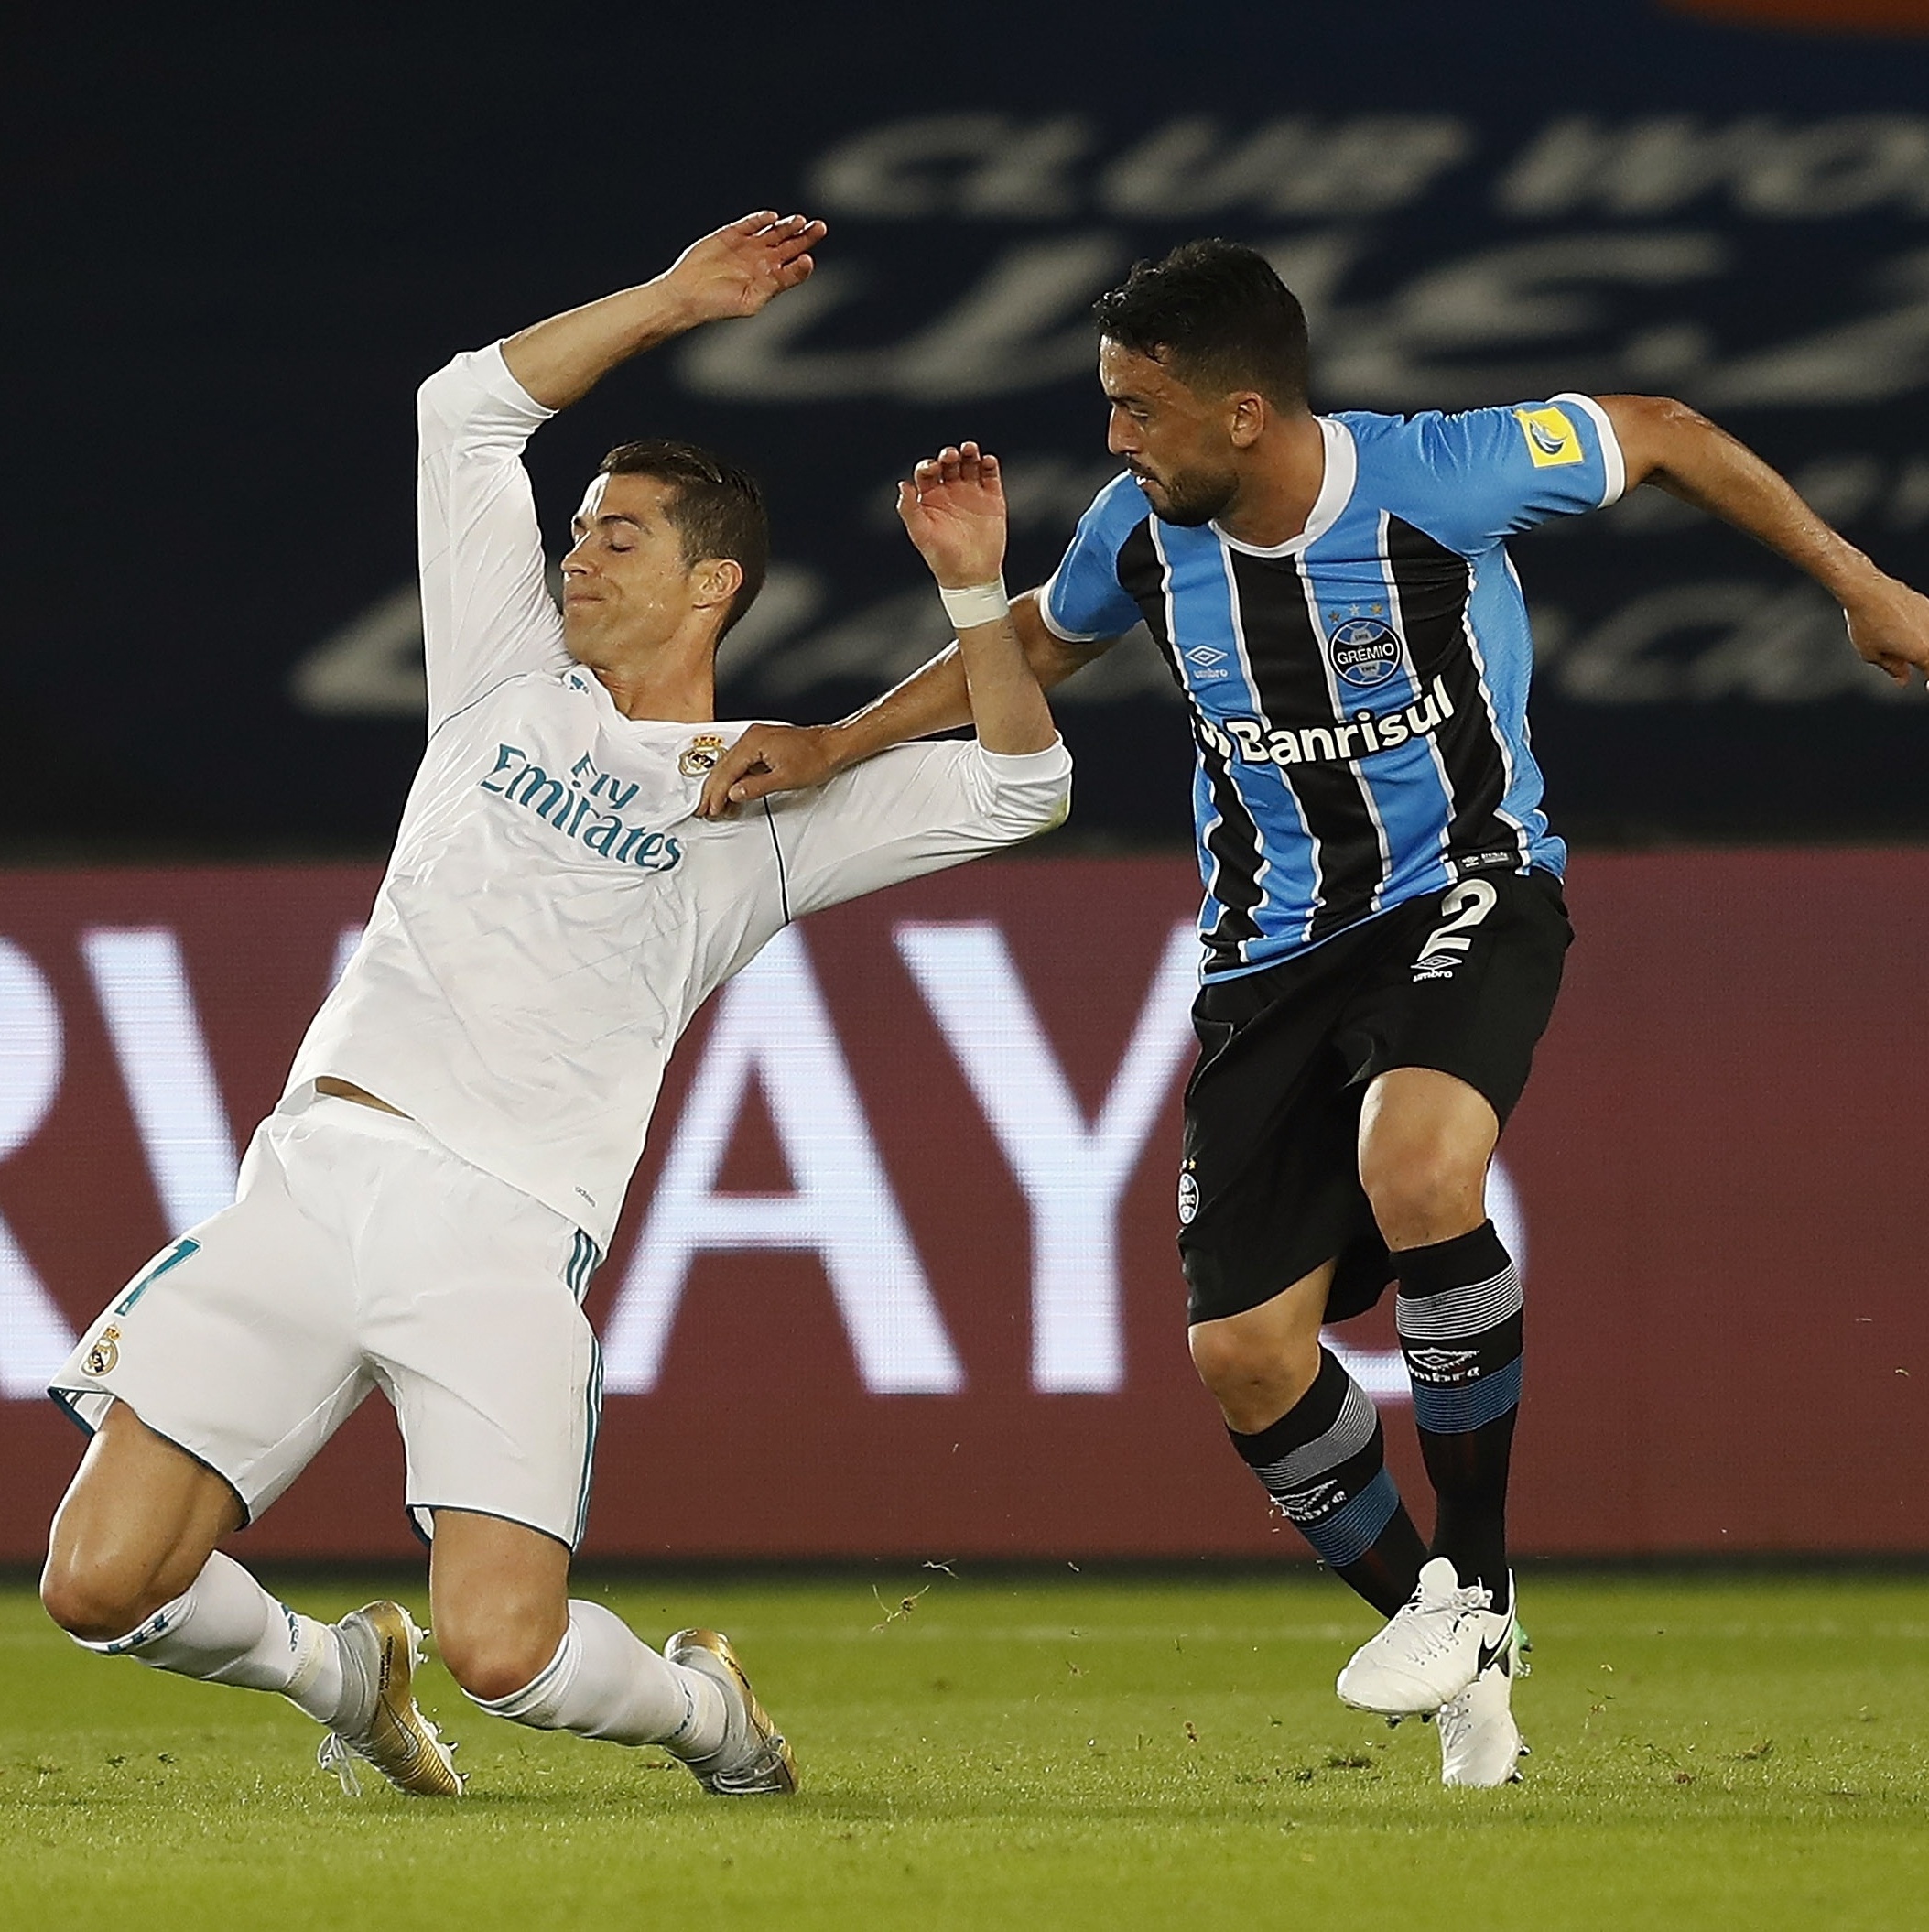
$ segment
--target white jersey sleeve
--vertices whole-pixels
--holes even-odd
[[[532,490],[520,456],[531,434],[554,413],[533,400],[510,374],[499,344],[457,356],[418,390],[418,549],[430,732],[509,677],[567,665],[559,613],[546,584],[546,566]]]
[[[1016,755],[988,753],[973,740],[915,743],[892,748],[851,767],[816,790],[782,795],[767,800],[780,862],[786,916],[795,918],[898,882],[935,872],[1052,829],[1065,820],[1069,809],[1071,759],[1061,739],[1041,753]]]

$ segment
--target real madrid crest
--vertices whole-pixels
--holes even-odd
[[[725,748],[726,741],[721,735],[710,733],[698,735],[682,753],[678,760],[678,773],[687,777],[699,777],[711,770]]]
[[[103,1330],[88,1352],[84,1365],[88,1373],[94,1376],[103,1376],[112,1372],[117,1364],[119,1357],[118,1346],[119,1330],[111,1324]]]

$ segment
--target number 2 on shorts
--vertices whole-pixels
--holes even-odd
[[[1498,903],[1498,895],[1491,883],[1473,878],[1451,887],[1442,897],[1439,909],[1451,917],[1430,933],[1416,954],[1416,965],[1438,954],[1465,954],[1472,944],[1465,930],[1479,925]]]

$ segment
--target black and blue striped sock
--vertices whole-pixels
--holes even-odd
[[[1331,1352],[1322,1348],[1320,1369],[1311,1388],[1291,1410],[1267,1428],[1248,1436],[1229,1430],[1234,1447],[1260,1479],[1282,1514],[1293,1522],[1328,1566],[1382,1614],[1391,1616],[1412,1596],[1425,1552],[1384,1462],[1383,1434],[1373,1402]]]
[[[1463,1585],[1477,1581],[1491,1590],[1495,1610],[1505,1609],[1509,1593],[1505,1515],[1511,1448],[1521,1388],[1523,1297],[1518,1273],[1490,1221],[1464,1235],[1393,1254],[1399,1283],[1395,1319],[1410,1377],[1423,1455],[1439,1503],[1432,1554],[1449,1557]]]

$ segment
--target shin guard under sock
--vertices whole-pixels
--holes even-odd
[[[1511,1448],[1521,1387],[1523,1303],[1519,1275],[1490,1221],[1468,1233],[1440,1243],[1393,1254],[1399,1281],[1396,1320],[1412,1384],[1422,1452],[1439,1503],[1432,1553],[1449,1557],[1463,1585],[1478,1581],[1492,1591],[1495,1610],[1506,1608],[1509,1590],[1505,1513]]]
[[[1264,1485],[1275,1504],[1332,1569],[1380,1612],[1390,1617],[1411,1597],[1426,1554],[1384,1462],[1383,1433],[1372,1401],[1329,1351],[1322,1349],[1319,1373],[1305,1397],[1271,1427],[1249,1436],[1228,1430],[1234,1447]]]
[[[138,1628],[121,1638],[82,1644],[104,1655],[125,1655],[148,1666],[203,1680],[282,1693],[320,1721],[331,1721],[343,1695],[343,1672],[333,1626],[299,1615],[267,1593],[240,1564],[215,1551],[188,1590],[148,1617]]]
[[[486,1711],[526,1725],[633,1745],[659,1742],[681,1757],[703,1756],[721,1744],[726,1720],[722,1690],[710,1678],[671,1663],[642,1643],[619,1618],[601,1605],[572,1599],[568,1629],[554,1658],[529,1685],[504,1699],[474,1700]]]

